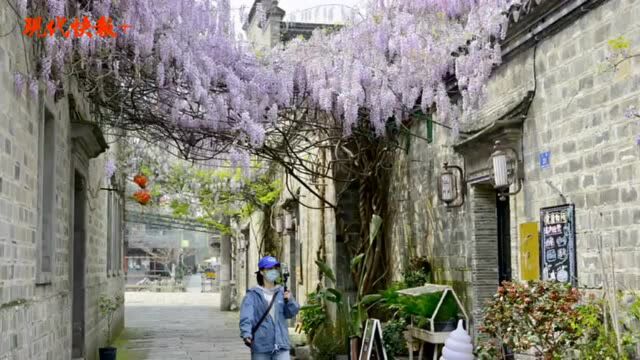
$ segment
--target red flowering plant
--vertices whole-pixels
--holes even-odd
[[[536,358],[545,360],[562,359],[575,345],[582,335],[576,331],[574,324],[579,317],[577,306],[581,296],[578,290],[565,284],[553,282],[538,282],[518,283],[504,282],[485,310],[483,324],[480,328],[481,335],[485,340],[478,349],[478,359],[506,359],[506,348],[516,353],[524,353],[533,354]]]

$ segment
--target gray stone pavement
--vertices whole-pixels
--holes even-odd
[[[238,322],[238,313],[218,311],[219,293],[200,293],[200,276],[190,278],[187,293],[160,293],[128,292],[125,297],[125,329],[118,343],[118,360],[144,360],[148,359],[159,360],[244,360],[250,358],[249,352],[239,337]]]

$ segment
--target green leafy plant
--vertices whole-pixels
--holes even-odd
[[[399,319],[394,319],[388,322],[383,325],[383,339],[388,358],[392,360],[397,356],[406,354],[407,352],[406,340],[403,333],[407,327],[407,322],[401,318]]]
[[[415,257],[411,259],[408,267],[403,273],[404,282],[407,288],[410,288],[423,286],[431,281],[431,267],[429,262],[426,257]]]
[[[590,360],[603,359],[630,359],[626,354],[620,357],[617,356],[617,341],[614,330],[608,324],[611,319],[605,319],[605,313],[604,308],[606,304],[602,301],[593,301],[577,307],[577,316],[572,324],[574,329],[580,338],[576,345],[576,350],[580,355],[580,359]]]
[[[318,329],[316,335],[313,339],[311,350],[313,359],[318,360],[334,360],[336,355],[337,354],[343,352],[346,347],[345,341],[341,333],[333,323],[329,322],[324,322]]]
[[[640,301],[637,297],[626,307],[622,304],[615,304],[627,316],[616,325],[610,313],[612,306],[608,301],[591,296],[585,299],[577,289],[559,283],[533,282],[525,284],[504,283],[487,308],[483,325],[480,329],[481,333],[488,335],[488,340],[478,348],[479,359],[504,359],[503,346],[511,348],[515,353],[533,352],[538,359],[558,359],[615,360],[636,359],[635,346],[638,342],[637,327],[640,316]]]
[[[574,327],[581,337],[576,346],[576,350],[580,359],[590,360],[603,359],[617,359],[624,360],[637,358],[635,352],[635,346],[638,342],[637,332],[632,330],[637,328],[637,322],[640,318],[638,310],[640,306],[640,301],[638,297],[630,304],[626,310],[627,317],[619,325],[620,348],[618,348],[618,338],[614,324],[609,312],[609,303],[603,299],[598,299],[592,296],[587,302],[577,307],[578,316],[575,320]]]
[[[442,303],[435,318],[436,321],[443,321],[456,320],[458,319],[459,311],[458,305],[454,297],[449,293],[445,298]]]
[[[98,303],[98,307],[101,315],[107,319],[107,328],[105,329],[106,333],[107,340],[107,344],[112,344],[112,328],[113,316],[116,311],[120,308],[123,303],[124,299],[121,295],[117,295],[113,298],[104,295],[99,298]]]
[[[307,336],[310,343],[312,342],[318,329],[327,321],[327,314],[321,303],[321,299],[319,298],[318,294],[314,292],[307,295],[307,305],[301,307],[299,316],[301,323],[301,329]]]

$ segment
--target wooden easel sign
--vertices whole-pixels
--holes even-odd
[[[383,342],[381,325],[379,320],[375,319],[368,319],[366,323],[359,360],[387,360],[387,357]]]

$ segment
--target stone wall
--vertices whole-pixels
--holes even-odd
[[[522,192],[510,198],[511,250],[512,275],[520,279],[519,224],[539,221],[539,208],[565,203],[560,193],[576,206],[578,278],[580,286],[599,287],[603,281],[602,267],[609,278],[613,268],[617,286],[622,289],[640,289],[640,249],[638,235],[640,228],[640,201],[637,194],[640,175],[640,154],[636,140],[640,132],[640,122],[624,118],[623,113],[628,106],[640,106],[640,61],[636,59],[623,64],[617,73],[601,72],[607,51],[607,40],[623,35],[632,41],[635,50],[640,50],[640,23],[634,20],[640,16],[640,3],[628,0],[613,0],[591,10],[554,35],[541,39],[538,45],[505,62],[494,74],[490,83],[487,104],[474,122],[465,125],[462,131],[476,131],[496,120],[495,114],[528,91],[536,91],[517,142],[524,166],[524,184]],[[495,216],[485,217],[492,211],[483,211],[484,220],[478,221],[478,191],[487,185],[479,183],[466,186],[466,205],[448,213],[437,199],[437,177],[444,161],[465,167],[467,174],[485,166],[490,149],[474,149],[464,158],[450,147],[455,143],[448,128],[434,125],[435,143],[429,144],[412,136],[407,152],[399,152],[393,172],[391,226],[389,230],[395,259],[393,277],[398,279],[410,255],[428,255],[432,260],[436,282],[450,284],[464,296],[467,309],[478,317],[484,299],[498,287],[497,259],[486,258],[488,253],[497,254],[497,242],[478,243],[491,233],[479,228],[481,224],[494,225]],[[551,167],[540,169],[539,154],[546,151],[551,151]],[[424,136],[425,123],[415,123],[410,127],[413,133]],[[477,282],[484,272],[483,283]],[[493,277],[493,283],[485,283]]]
[[[13,75],[15,71],[26,72],[26,63],[33,67],[31,60],[25,57],[24,44],[30,47],[30,40],[22,38],[20,26],[16,26],[13,32],[7,36],[0,37],[0,252],[0,353],[0,359],[56,359],[67,360],[71,358],[72,330],[71,326],[72,300],[71,275],[71,238],[74,231],[70,228],[72,183],[69,103],[65,97],[55,104],[50,98],[45,102],[54,117],[55,139],[55,179],[42,179],[46,181],[55,180],[53,249],[51,278],[43,284],[36,286],[38,247],[40,237],[38,205],[40,178],[38,160],[39,130],[43,114],[42,104],[24,95],[18,97],[14,90]],[[91,160],[89,184],[91,192],[87,206],[87,261],[86,337],[87,359],[95,359],[98,344],[104,344],[103,330],[107,322],[99,318],[96,299],[103,292],[110,294],[121,293],[123,289],[122,274],[106,278],[106,192],[96,190],[102,185],[104,157],[100,160]],[[0,4],[0,24],[12,24],[17,21],[7,2]],[[120,328],[123,324],[123,312],[116,315],[116,323]]]
[[[605,62],[608,40],[622,36],[632,41],[634,50],[640,51],[640,24],[636,20],[640,14],[640,3],[629,0],[616,0],[608,2],[587,14],[567,29],[540,44],[536,61],[537,71],[537,90],[529,116],[524,124],[523,149],[526,179],[524,189],[515,200],[517,204],[512,224],[539,220],[539,208],[564,203],[557,190],[576,206],[578,278],[580,286],[599,287],[602,283],[601,259],[605,261],[606,272],[615,268],[617,287],[627,289],[640,289],[640,249],[638,241],[640,226],[640,203],[637,192],[640,181],[640,152],[636,140],[640,132],[640,123],[635,119],[626,119],[623,114],[626,107],[640,105],[640,68],[638,59],[624,63],[617,73],[602,72],[600,64]],[[551,168],[540,169],[538,155],[545,151],[551,151]],[[518,238],[514,227],[512,234],[514,239]]]

